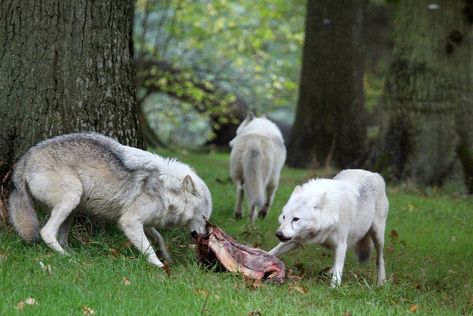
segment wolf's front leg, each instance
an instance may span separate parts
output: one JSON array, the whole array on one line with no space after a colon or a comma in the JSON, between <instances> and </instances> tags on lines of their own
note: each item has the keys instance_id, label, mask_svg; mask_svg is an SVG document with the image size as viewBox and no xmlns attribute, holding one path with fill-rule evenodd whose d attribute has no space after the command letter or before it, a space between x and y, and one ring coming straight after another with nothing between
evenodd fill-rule
<instances>
[{"instance_id":1,"label":"wolf's front leg","mask_svg":"<svg viewBox=\"0 0 473 316\"><path fill-rule=\"evenodd\" d=\"M172 263L172 260L166 246L164 239L157 229L153 227L146 227L145 230L146 234L154 238L158 244L161 254L168 263Z\"/></svg>"},{"instance_id":2,"label":"wolf's front leg","mask_svg":"<svg viewBox=\"0 0 473 316\"><path fill-rule=\"evenodd\" d=\"M286 253L299 247L301 245L297 243L292 241L287 241L289 242L282 242L280 243L275 247L271 250L270 249L269 253L278 257Z\"/></svg>"},{"instance_id":3,"label":"wolf's front leg","mask_svg":"<svg viewBox=\"0 0 473 316\"><path fill-rule=\"evenodd\" d=\"M338 244L335 249L335 254L334 263L332 269L332 274L331 287L334 288L340 285L342 277L343 270L344 264L347 248L347 244L344 242Z\"/></svg>"},{"instance_id":4,"label":"wolf's front leg","mask_svg":"<svg viewBox=\"0 0 473 316\"><path fill-rule=\"evenodd\" d=\"M150 243L145 234L143 224L135 218L128 215L132 212L126 212L119 220L119 224L121 228L129 239L138 250L147 256L147 260L152 264L160 268L164 266L164 265L158 258Z\"/></svg>"}]
</instances>

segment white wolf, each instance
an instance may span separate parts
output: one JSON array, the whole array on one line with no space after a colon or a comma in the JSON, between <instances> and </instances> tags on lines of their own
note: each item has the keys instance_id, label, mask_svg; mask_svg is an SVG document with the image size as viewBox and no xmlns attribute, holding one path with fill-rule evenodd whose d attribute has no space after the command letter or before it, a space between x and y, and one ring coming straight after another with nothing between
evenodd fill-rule
<instances>
[{"instance_id":1,"label":"white wolf","mask_svg":"<svg viewBox=\"0 0 473 316\"><path fill-rule=\"evenodd\" d=\"M310 180L301 187L297 186L284 207L279 218L281 224L275 235L282 241L269 252L279 256L304 244L316 243L335 251L334 263L332 269L332 288L340 284L347 248L354 246L360 262L368 261L373 241L377 254L377 284L382 285L385 281L385 271L383 255L385 225L389 206L385 191L385 182L379 174L363 170L343 170L332 179L322 179Z\"/></svg>"},{"instance_id":2,"label":"white wolf","mask_svg":"<svg viewBox=\"0 0 473 316\"><path fill-rule=\"evenodd\" d=\"M165 259L170 260L164 241L157 228L165 228L187 226L190 231L202 235L206 234L206 221L211 215L212 205L210 193L206 185L189 166L172 159L165 159L157 155L138 149L122 145L108 137L93 133L78 133L59 136L45 141L34 146L20 159L14 168L12 180L12 191L9 201L9 210L11 222L21 237L28 241L35 241L40 235L47 245L62 254L66 254L68 234L74 212L79 210L117 221L120 227L136 248L146 255L149 263L162 268L163 264L157 257L146 235L155 239ZM35 203L43 206L49 210L51 214L45 226L39 232L39 223L34 207Z\"/></svg>"},{"instance_id":3,"label":"white wolf","mask_svg":"<svg viewBox=\"0 0 473 316\"><path fill-rule=\"evenodd\" d=\"M250 219L253 224L258 214L255 210L259 209L259 216L264 218L268 212L279 184L280 172L284 164L286 157L286 151L281 132L275 124L263 116L256 119L251 112L237 129L236 136L230 143L231 148L232 147L230 159L230 176L237 187L236 194L236 203L234 214L237 219L242 217L242 202L244 193L246 193L250 211Z\"/></svg>"}]
</instances>

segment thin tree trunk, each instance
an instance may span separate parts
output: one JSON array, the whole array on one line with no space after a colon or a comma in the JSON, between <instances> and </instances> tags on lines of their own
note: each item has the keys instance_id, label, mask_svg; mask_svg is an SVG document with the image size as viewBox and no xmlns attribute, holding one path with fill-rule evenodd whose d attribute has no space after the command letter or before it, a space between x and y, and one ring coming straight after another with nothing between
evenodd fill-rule
<instances>
[{"instance_id":1,"label":"thin tree trunk","mask_svg":"<svg viewBox=\"0 0 473 316\"><path fill-rule=\"evenodd\" d=\"M104 0L98 1L78 0L20 1L12 0L2 0L0 4L0 115L0 178L10 169L15 160L31 146L39 141L55 135L80 131L95 131L109 135L126 144L141 147L143 143L137 120L134 82L135 76L133 59L132 34L133 2L129 0Z\"/></svg>"},{"instance_id":2,"label":"thin tree trunk","mask_svg":"<svg viewBox=\"0 0 473 316\"><path fill-rule=\"evenodd\" d=\"M359 165L362 161L366 151L366 117L363 94L363 59L361 30L365 1L361 0L347 1L313 0L307 2L306 26L299 97L295 121L291 134L288 153L288 165L296 167L312 167L327 164L342 168Z\"/></svg>"}]
</instances>

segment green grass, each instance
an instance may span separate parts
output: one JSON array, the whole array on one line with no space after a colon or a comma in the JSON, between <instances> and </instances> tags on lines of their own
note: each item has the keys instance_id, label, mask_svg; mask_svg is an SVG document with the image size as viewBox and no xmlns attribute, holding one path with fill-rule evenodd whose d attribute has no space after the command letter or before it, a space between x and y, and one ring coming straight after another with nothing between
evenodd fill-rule
<instances>
[{"instance_id":1,"label":"green grass","mask_svg":"<svg viewBox=\"0 0 473 316\"><path fill-rule=\"evenodd\" d=\"M408 314L415 305L418 313L432 315L450 315L473 314L473 267L473 247L471 241L473 233L473 199L434 192L427 197L423 194L389 187L389 199L391 205L386 236L385 258L389 282L382 288L375 287L375 264L372 259L367 265L359 265L351 252L347 256L342 287L331 290L327 278L320 276L320 272L332 264L332 253L317 246L308 246L288 254L282 258L293 274L284 285L263 284L255 289L237 275L207 271L197 265L187 232L183 230L164 231L164 235L174 259L170 276L148 264L135 250L130 248L125 237L115 228L93 236L88 246L72 239L73 254L69 257L59 256L43 244L27 245L13 233L0 226L0 315L82 315L86 306L99 315L246 315L260 313L264 315L385 315ZM256 228L248 227L247 220L237 221L231 219L235 196L234 187L228 180L228 155L220 153L201 154L162 152L164 156L172 155L193 166L210 187L214 202L212 221L242 242L261 245L262 249L269 249L277 243L274 233L277 227L277 216L295 185L304 182L310 173L303 170L284 169L272 211L266 220L257 222ZM30 296L38 303L18 309L17 304Z\"/></svg>"}]
</instances>

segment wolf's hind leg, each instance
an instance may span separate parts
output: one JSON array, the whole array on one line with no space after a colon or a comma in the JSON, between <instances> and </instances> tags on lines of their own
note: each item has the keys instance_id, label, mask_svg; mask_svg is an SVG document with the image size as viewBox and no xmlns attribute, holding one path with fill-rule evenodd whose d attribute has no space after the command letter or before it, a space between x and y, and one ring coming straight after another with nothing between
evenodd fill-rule
<instances>
[{"instance_id":1,"label":"wolf's hind leg","mask_svg":"<svg viewBox=\"0 0 473 316\"><path fill-rule=\"evenodd\" d=\"M63 224L68 218L72 212L77 206L79 204L82 191L74 191L69 194L64 195L63 201L53 206L50 217L45 226L41 229L40 233L42 238L46 244L54 250L58 251L62 254L67 254L67 253L62 246L58 240L58 234L60 229Z\"/></svg>"},{"instance_id":2,"label":"wolf's hind leg","mask_svg":"<svg viewBox=\"0 0 473 316\"><path fill-rule=\"evenodd\" d=\"M264 205L260 210L258 216L261 218L265 218L268 213L271 206L273 202L275 193L277 188L277 185L273 183L269 183L266 188L266 200ZM277 183L279 182L274 182Z\"/></svg>"},{"instance_id":3,"label":"wolf's hind leg","mask_svg":"<svg viewBox=\"0 0 473 316\"><path fill-rule=\"evenodd\" d=\"M251 224L253 224L254 225L256 221L258 214L257 210L257 206L251 206L250 212L249 216Z\"/></svg>"},{"instance_id":4,"label":"wolf's hind leg","mask_svg":"<svg viewBox=\"0 0 473 316\"><path fill-rule=\"evenodd\" d=\"M164 239L157 229L153 227L148 227L146 228L145 229L145 233L150 236L154 238L158 244L160 252L163 257L168 263L172 263L172 260L166 246Z\"/></svg>"},{"instance_id":5,"label":"wolf's hind leg","mask_svg":"<svg viewBox=\"0 0 473 316\"><path fill-rule=\"evenodd\" d=\"M379 286L384 284L386 280L385 269L384 259L383 254L384 242L385 224L384 222L380 224L373 224L370 230L370 234L372 238L377 255L376 259L377 271L377 285Z\"/></svg>"},{"instance_id":6,"label":"wolf's hind leg","mask_svg":"<svg viewBox=\"0 0 473 316\"><path fill-rule=\"evenodd\" d=\"M58 240L60 244L63 248L67 250L69 248L68 241L68 237L71 226L73 222L74 218L73 214L70 214L68 218L65 221L60 227L58 234Z\"/></svg>"},{"instance_id":7,"label":"wolf's hind leg","mask_svg":"<svg viewBox=\"0 0 473 316\"><path fill-rule=\"evenodd\" d=\"M242 206L244 195L243 185L242 185L241 181L238 181L237 183L236 194L236 203L234 211L234 215L235 219L241 219L242 217Z\"/></svg>"},{"instance_id":8,"label":"wolf's hind leg","mask_svg":"<svg viewBox=\"0 0 473 316\"><path fill-rule=\"evenodd\" d=\"M137 249L142 253L147 256L147 260L152 264L158 267L163 267L164 265L158 258L148 239L145 234L143 224L138 220L134 217L131 211L124 214L119 220L119 224L121 228L125 234Z\"/></svg>"}]
</instances>

